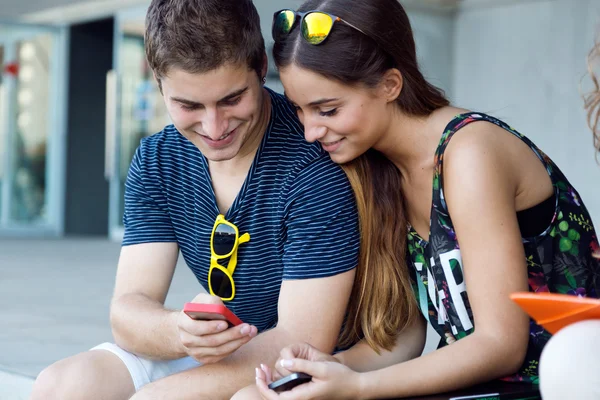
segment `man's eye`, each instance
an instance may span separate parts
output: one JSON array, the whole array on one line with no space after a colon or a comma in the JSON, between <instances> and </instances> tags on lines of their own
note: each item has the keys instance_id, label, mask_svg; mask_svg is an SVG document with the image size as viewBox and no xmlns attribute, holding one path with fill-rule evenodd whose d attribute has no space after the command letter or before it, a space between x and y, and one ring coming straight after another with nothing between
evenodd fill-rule
<instances>
[{"instance_id":1,"label":"man's eye","mask_svg":"<svg viewBox=\"0 0 600 400\"><path fill-rule=\"evenodd\" d=\"M235 99L231 99L223 102L224 105L231 106L237 105L241 100L241 97L236 97Z\"/></svg>"},{"instance_id":2,"label":"man's eye","mask_svg":"<svg viewBox=\"0 0 600 400\"><path fill-rule=\"evenodd\" d=\"M194 111L199 109L199 106L195 105L190 105L180 104L181 109L185 110L186 111Z\"/></svg>"}]
</instances>

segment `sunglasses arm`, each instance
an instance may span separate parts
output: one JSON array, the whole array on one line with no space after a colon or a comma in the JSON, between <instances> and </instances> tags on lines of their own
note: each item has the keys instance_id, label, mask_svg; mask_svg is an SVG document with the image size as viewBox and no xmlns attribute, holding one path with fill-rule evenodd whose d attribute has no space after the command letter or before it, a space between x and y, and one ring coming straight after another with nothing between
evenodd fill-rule
<instances>
[{"instance_id":1,"label":"sunglasses arm","mask_svg":"<svg viewBox=\"0 0 600 400\"><path fill-rule=\"evenodd\" d=\"M245 233L240 237L235 245L230 258L227 269L227 270L231 276L234 272L237 265L237 250L240 244L242 244L250 241L250 237L249 233Z\"/></svg>"}]
</instances>

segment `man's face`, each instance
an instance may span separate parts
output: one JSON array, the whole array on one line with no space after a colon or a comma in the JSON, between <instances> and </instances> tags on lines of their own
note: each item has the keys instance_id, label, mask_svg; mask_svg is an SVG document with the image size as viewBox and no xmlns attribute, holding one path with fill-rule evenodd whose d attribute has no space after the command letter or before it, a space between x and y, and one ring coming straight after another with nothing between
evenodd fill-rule
<instances>
[{"instance_id":1,"label":"man's face","mask_svg":"<svg viewBox=\"0 0 600 400\"><path fill-rule=\"evenodd\" d=\"M226 64L214 70L203 73L189 73L177 68L170 69L167 75L161 79L162 91L168 112L176 128L201 151L209 161L224 161L233 159L242 152L242 156L255 149L245 149L245 145L252 146L257 144L255 138L264 132L256 132L264 112L264 91L255 71L245 66Z\"/></svg>"}]
</instances>

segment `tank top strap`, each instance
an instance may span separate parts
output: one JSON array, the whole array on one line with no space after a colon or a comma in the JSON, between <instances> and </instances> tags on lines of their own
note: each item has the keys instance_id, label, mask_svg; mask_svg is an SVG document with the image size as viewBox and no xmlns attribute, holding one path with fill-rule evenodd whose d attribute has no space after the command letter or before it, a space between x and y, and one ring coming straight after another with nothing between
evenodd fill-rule
<instances>
[{"instance_id":1,"label":"tank top strap","mask_svg":"<svg viewBox=\"0 0 600 400\"><path fill-rule=\"evenodd\" d=\"M461 129L471 123L481 121L485 121L496 125L509 132L524 142L536 155L545 166L553 182L558 178L557 173L548 157L532 142L513 128L504 122L496 118L481 112L467 112L456 116L448 123L442 135L435 153L434 161L435 165L433 185L433 196L434 206L443 214L447 214L447 209L444 198L443 191L443 163L444 153L453 135Z\"/></svg>"}]
</instances>

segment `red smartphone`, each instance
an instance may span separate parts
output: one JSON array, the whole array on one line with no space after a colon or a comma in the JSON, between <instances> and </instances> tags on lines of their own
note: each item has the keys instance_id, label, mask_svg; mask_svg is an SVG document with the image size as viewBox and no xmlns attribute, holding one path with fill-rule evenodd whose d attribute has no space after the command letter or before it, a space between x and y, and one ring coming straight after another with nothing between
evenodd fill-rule
<instances>
[{"instance_id":1,"label":"red smartphone","mask_svg":"<svg viewBox=\"0 0 600 400\"><path fill-rule=\"evenodd\" d=\"M223 320L229 323L229 327L237 326L243 323L236 315L229 310L224 305L216 304L185 303L183 312L192 318L198 320Z\"/></svg>"}]
</instances>

